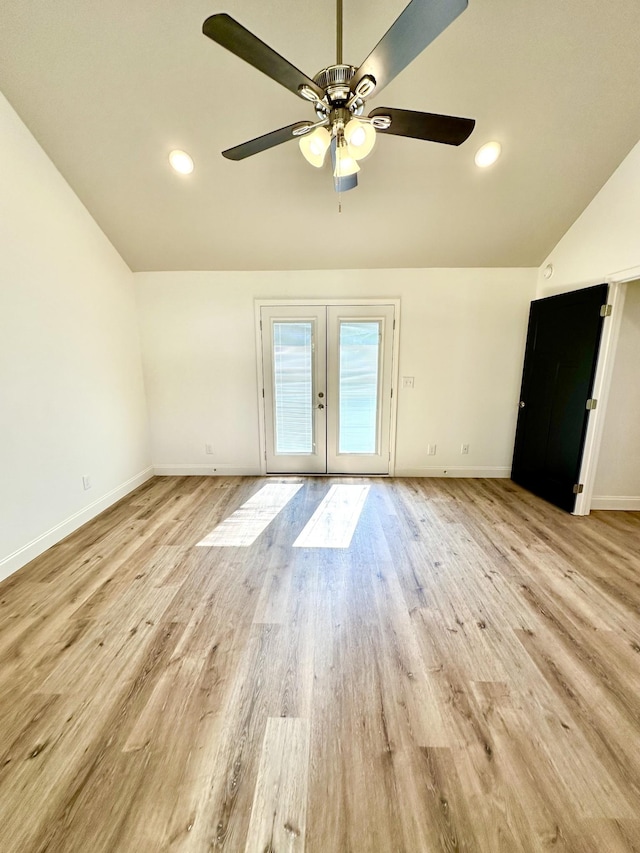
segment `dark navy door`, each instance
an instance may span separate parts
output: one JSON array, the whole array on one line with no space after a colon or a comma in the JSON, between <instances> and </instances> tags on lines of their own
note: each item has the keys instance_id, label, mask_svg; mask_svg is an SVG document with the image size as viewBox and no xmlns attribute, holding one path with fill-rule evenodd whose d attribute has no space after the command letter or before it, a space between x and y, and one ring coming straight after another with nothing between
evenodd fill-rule
<instances>
[{"instance_id":1,"label":"dark navy door","mask_svg":"<svg viewBox=\"0 0 640 853\"><path fill-rule=\"evenodd\" d=\"M603 323L601 308L607 303L608 286L605 284L538 300L531 304L512 471L512 478L515 482L571 513L574 507L589 414L586 402L591 398Z\"/></svg>"}]
</instances>

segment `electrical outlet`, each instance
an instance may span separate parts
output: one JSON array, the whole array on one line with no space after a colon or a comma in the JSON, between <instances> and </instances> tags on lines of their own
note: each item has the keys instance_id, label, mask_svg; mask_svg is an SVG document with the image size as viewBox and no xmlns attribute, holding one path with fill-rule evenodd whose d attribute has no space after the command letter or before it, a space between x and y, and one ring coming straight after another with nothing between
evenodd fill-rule
<instances>
[{"instance_id":1,"label":"electrical outlet","mask_svg":"<svg viewBox=\"0 0 640 853\"><path fill-rule=\"evenodd\" d=\"M469 453L469 444L462 444L461 447L461 451L460 451L462 455L468 455Z\"/></svg>"},{"instance_id":2,"label":"electrical outlet","mask_svg":"<svg viewBox=\"0 0 640 853\"><path fill-rule=\"evenodd\" d=\"M414 377L410 376L405 376L403 377L402 378L402 387L405 388L414 388Z\"/></svg>"},{"instance_id":3,"label":"electrical outlet","mask_svg":"<svg viewBox=\"0 0 640 853\"><path fill-rule=\"evenodd\" d=\"M91 478L89 475L83 475L82 477L82 481L84 490L88 490L92 487Z\"/></svg>"},{"instance_id":4,"label":"electrical outlet","mask_svg":"<svg viewBox=\"0 0 640 853\"><path fill-rule=\"evenodd\" d=\"M434 444L428 444L427 447L427 455L432 456L436 455L436 445Z\"/></svg>"},{"instance_id":5,"label":"electrical outlet","mask_svg":"<svg viewBox=\"0 0 640 853\"><path fill-rule=\"evenodd\" d=\"M213 449L212 444L206 442L205 447L205 453L208 455L213 455Z\"/></svg>"}]
</instances>

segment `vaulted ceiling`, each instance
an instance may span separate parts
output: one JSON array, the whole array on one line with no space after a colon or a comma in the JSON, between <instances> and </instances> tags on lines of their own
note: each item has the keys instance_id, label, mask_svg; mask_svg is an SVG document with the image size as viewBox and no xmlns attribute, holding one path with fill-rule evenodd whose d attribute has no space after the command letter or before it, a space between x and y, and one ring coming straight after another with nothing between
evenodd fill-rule
<instances>
[{"instance_id":1,"label":"vaulted ceiling","mask_svg":"<svg viewBox=\"0 0 640 853\"><path fill-rule=\"evenodd\" d=\"M237 163L221 157L222 150L295 121L315 118L312 107L202 35L203 19L216 12L227 12L310 76L335 61L335 1L331 0L224 0L191 0L189 4L158 0L3 0L0 33L0 88L129 265L135 270L216 269L284 269L464 266L535 266L543 259L640 138L639 0L469 0L469 8L367 107L390 106L476 118L476 129L460 148L383 135L363 165L358 188L343 195L341 214L328 165L318 171L305 162L294 140ZM344 60L358 66L409 0L344 0ZM504 156L490 169L478 170L473 157L480 144L495 139L501 142ZM196 170L187 178L171 171L166 155L177 147L191 153Z\"/></svg>"}]
</instances>

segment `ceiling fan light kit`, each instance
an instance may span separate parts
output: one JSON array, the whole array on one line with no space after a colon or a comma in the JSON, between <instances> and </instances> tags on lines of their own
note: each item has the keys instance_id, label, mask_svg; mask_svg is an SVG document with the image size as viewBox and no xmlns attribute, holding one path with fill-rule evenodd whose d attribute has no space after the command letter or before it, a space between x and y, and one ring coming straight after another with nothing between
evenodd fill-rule
<instances>
[{"instance_id":1,"label":"ceiling fan light kit","mask_svg":"<svg viewBox=\"0 0 640 853\"><path fill-rule=\"evenodd\" d=\"M330 149L335 190L339 193L357 186L358 161L368 156L375 145L378 132L458 146L467 139L475 126L475 120L392 108L381 107L364 116L366 98L376 95L466 9L469 0L412 0L359 68L342 62L342 0L337 0L337 62L319 71L312 80L227 14L214 14L203 23L203 33L208 37L314 106L316 122L299 122L266 134L222 152L227 159L240 160L295 138L305 159L314 167L321 168Z\"/></svg>"},{"instance_id":2,"label":"ceiling fan light kit","mask_svg":"<svg viewBox=\"0 0 640 853\"><path fill-rule=\"evenodd\" d=\"M345 138L354 158L357 160L365 159L372 151L376 141L376 134L374 126L370 123L366 123L352 118L345 127Z\"/></svg>"},{"instance_id":3,"label":"ceiling fan light kit","mask_svg":"<svg viewBox=\"0 0 640 853\"><path fill-rule=\"evenodd\" d=\"M315 127L315 130L300 137L299 142L299 147L306 160L314 167L319 168L323 166L326 154L329 148L331 141L331 136L326 127Z\"/></svg>"},{"instance_id":4,"label":"ceiling fan light kit","mask_svg":"<svg viewBox=\"0 0 640 853\"><path fill-rule=\"evenodd\" d=\"M336 139L336 150L335 165L333 174L335 178L343 178L357 174L360 170L357 160L353 157L349 147L343 136Z\"/></svg>"}]
</instances>

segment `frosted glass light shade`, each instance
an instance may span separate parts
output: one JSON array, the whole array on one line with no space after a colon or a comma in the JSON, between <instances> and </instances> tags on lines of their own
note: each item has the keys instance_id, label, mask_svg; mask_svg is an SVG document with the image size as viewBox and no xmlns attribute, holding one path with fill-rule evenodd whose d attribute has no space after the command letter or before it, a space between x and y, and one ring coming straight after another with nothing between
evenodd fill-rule
<instances>
[{"instance_id":1,"label":"frosted glass light shade","mask_svg":"<svg viewBox=\"0 0 640 853\"><path fill-rule=\"evenodd\" d=\"M348 144L338 145L336 152L336 160L335 164L334 177L340 178L349 176L361 171L356 159L352 156Z\"/></svg>"},{"instance_id":2,"label":"frosted glass light shade","mask_svg":"<svg viewBox=\"0 0 640 853\"><path fill-rule=\"evenodd\" d=\"M315 167L319 168L323 165L326 153L330 144L331 136L328 130L324 127L318 127L312 132L301 136L299 140L299 146L303 155L308 162Z\"/></svg>"},{"instance_id":3,"label":"frosted glass light shade","mask_svg":"<svg viewBox=\"0 0 640 853\"><path fill-rule=\"evenodd\" d=\"M372 150L376 141L376 133L374 128L371 124L352 119L347 124L345 128L345 139L349 147L351 156L357 160L365 158Z\"/></svg>"}]
</instances>

